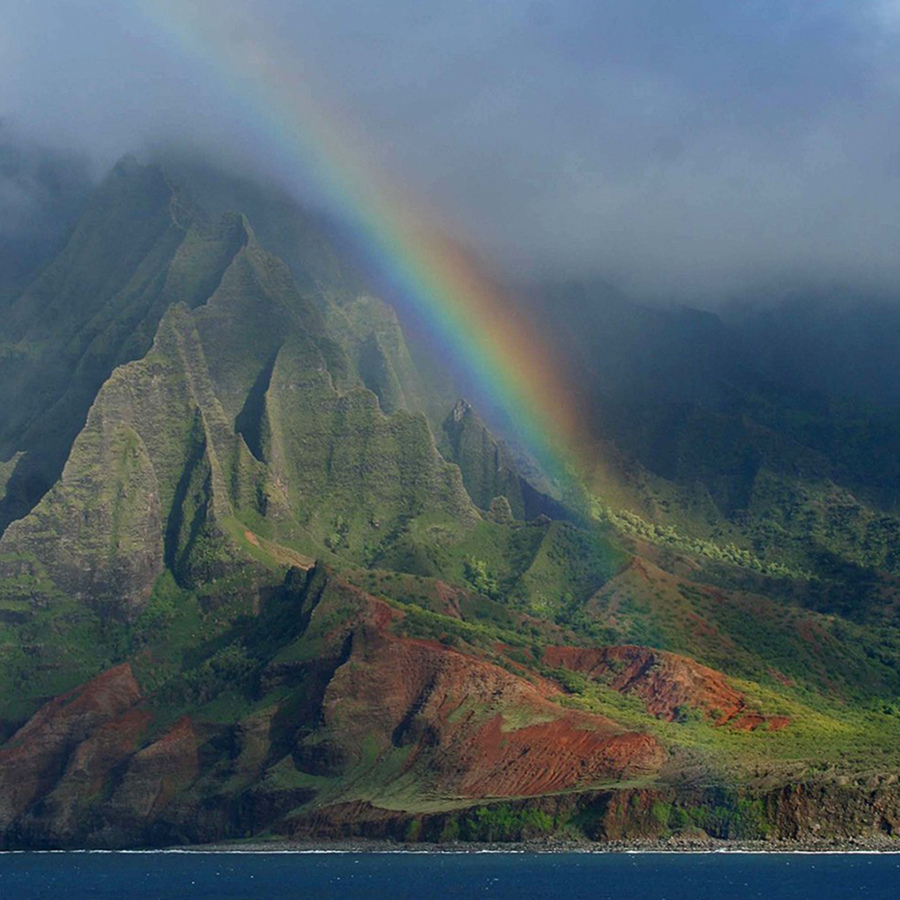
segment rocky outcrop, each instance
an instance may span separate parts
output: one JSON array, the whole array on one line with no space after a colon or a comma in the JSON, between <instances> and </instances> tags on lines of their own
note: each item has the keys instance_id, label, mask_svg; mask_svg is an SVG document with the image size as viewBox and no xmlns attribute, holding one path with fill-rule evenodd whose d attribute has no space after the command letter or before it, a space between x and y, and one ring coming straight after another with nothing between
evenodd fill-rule
<instances>
[{"instance_id":1,"label":"rocky outcrop","mask_svg":"<svg viewBox=\"0 0 900 900\"><path fill-rule=\"evenodd\" d=\"M900 822L900 792L896 785L839 785L833 782L811 782L769 791L719 787L697 788L632 788L557 794L535 798L497 801L450 812L410 813L387 809L368 802L343 803L303 812L291 821L291 836L296 839L344 839L352 837L384 840L441 842L448 840L503 842L535 841L545 843L561 833L586 845L643 846L653 849L712 849L725 842L760 850L855 848L892 849Z\"/></svg>"},{"instance_id":2,"label":"rocky outcrop","mask_svg":"<svg viewBox=\"0 0 900 900\"><path fill-rule=\"evenodd\" d=\"M58 478L70 449L101 386L116 367L147 353L166 308L176 301L194 306L208 298L242 240L242 232L233 215L213 224L158 166L143 166L128 157L120 162L94 193L65 246L19 295L2 304L3 327L0 331L0 458L7 458L10 450L23 451L11 476L5 498L0 496L0 530L27 513Z\"/></svg>"},{"instance_id":3,"label":"rocky outcrop","mask_svg":"<svg viewBox=\"0 0 900 900\"><path fill-rule=\"evenodd\" d=\"M159 738L141 749L128 760L127 766L109 801L109 815L122 833L141 833L146 831L172 802L196 780L200 772L198 753L199 743L190 716L183 716Z\"/></svg>"},{"instance_id":4,"label":"rocky outcrop","mask_svg":"<svg viewBox=\"0 0 900 900\"><path fill-rule=\"evenodd\" d=\"M467 650L403 634L404 612L342 581L319 564L308 572L294 569L275 604L238 640L246 659L260 659L242 683L251 703L232 725L224 723L198 702L176 720L166 720L160 697L143 697L129 664L120 665L44 705L0 750L0 847L142 846L220 840L268 832L295 838L369 837L402 840L523 840L563 833L601 842L659 839L787 841L800 845L888 838L900 829L900 788L893 777L808 779L783 786L704 784L673 781L664 768L670 755L653 736L628 730L611 719L558 705L550 681L529 681ZM543 663L578 672L641 697L653 713L665 719L681 707L732 712L731 723L748 716L741 697L719 674L686 658L632 646L598 649L557 646L547 650Z\"/></svg>"},{"instance_id":5,"label":"rocky outcrop","mask_svg":"<svg viewBox=\"0 0 900 900\"><path fill-rule=\"evenodd\" d=\"M520 473L520 469L509 450L487 427L470 403L460 398L443 421L439 444L446 457L460 467L465 487L473 501L482 510L491 510L495 499L503 497L514 519L531 519L542 516L563 520L578 521L579 517L569 508L536 488Z\"/></svg>"},{"instance_id":6,"label":"rocky outcrop","mask_svg":"<svg viewBox=\"0 0 900 900\"><path fill-rule=\"evenodd\" d=\"M862 780L838 782L824 780L788 785L768 794L765 799L767 819L771 822L774 833L781 839L797 841L813 840L826 841L870 838L878 835L896 837L900 832L900 789L894 776L883 776Z\"/></svg>"},{"instance_id":7,"label":"rocky outcrop","mask_svg":"<svg viewBox=\"0 0 900 900\"><path fill-rule=\"evenodd\" d=\"M138 614L166 563L184 583L222 575L228 561L220 522L233 513L231 473L241 468L241 447L230 430L211 388L202 349L186 308L173 307L162 322L152 351L146 358L118 369L103 387L72 450L60 480L29 516L12 524L0 541L0 578L26 580L32 602L45 603L63 594L131 618ZM214 567L195 571L198 545L207 544L202 555ZM218 553L211 553L208 545L219 545Z\"/></svg>"},{"instance_id":8,"label":"rocky outcrop","mask_svg":"<svg viewBox=\"0 0 900 900\"><path fill-rule=\"evenodd\" d=\"M385 416L375 395L350 378L339 348L325 334L321 315L297 290L285 265L258 246L247 222L237 221L243 240L203 304L172 303L161 320L148 355L115 370L100 389L58 481L29 515L11 524L0 540L0 577L4 595L14 602L43 606L64 598L74 599L125 620L138 617L161 573L167 568L182 587L191 588L231 575L247 556L232 520L266 518L269 533L290 543L300 537L354 560L369 556L384 542L387 553L409 519L438 510L469 527L479 521L456 468L441 457L424 416L401 410Z\"/></svg>"},{"instance_id":9,"label":"rocky outcrop","mask_svg":"<svg viewBox=\"0 0 900 900\"><path fill-rule=\"evenodd\" d=\"M487 511L494 497L506 497L515 518L525 519L526 513L521 480L511 456L504 446L492 435L467 401L460 399L454 406L443 422L443 436L446 443L448 458L460 466L466 488L476 505Z\"/></svg>"}]
</instances>

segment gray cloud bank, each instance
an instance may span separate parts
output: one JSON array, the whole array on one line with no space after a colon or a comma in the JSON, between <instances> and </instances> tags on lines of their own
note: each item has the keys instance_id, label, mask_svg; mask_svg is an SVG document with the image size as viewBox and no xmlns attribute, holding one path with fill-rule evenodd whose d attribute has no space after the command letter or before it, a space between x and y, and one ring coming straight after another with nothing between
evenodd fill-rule
<instances>
[{"instance_id":1,"label":"gray cloud bank","mask_svg":"<svg viewBox=\"0 0 900 900\"><path fill-rule=\"evenodd\" d=\"M865 290L900 290L900 1L718 0L452 0L443 4L420 0L255 0L237 27L264 25L295 47L298 68L328 104L343 111L367 134L379 162L445 212L461 236L518 277L552 274L612 277L638 294L703 301L752 283L782 278L848 282ZM281 179L265 134L255 134L241 105L141 17L130 0L6 0L0 37L0 119L26 139L87 156L98 173L122 153L162 144L184 145ZM200 16L221 17L223 6L213 0L187 0Z\"/></svg>"}]
</instances>

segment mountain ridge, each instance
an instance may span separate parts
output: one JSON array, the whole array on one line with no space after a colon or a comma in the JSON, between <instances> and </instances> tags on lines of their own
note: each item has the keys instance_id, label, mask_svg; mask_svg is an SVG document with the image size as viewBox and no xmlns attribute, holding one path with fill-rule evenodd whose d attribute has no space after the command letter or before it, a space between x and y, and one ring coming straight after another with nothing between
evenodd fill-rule
<instances>
[{"instance_id":1,"label":"mountain ridge","mask_svg":"<svg viewBox=\"0 0 900 900\"><path fill-rule=\"evenodd\" d=\"M701 371L690 368L690 355L727 334L717 317L690 311L660 315L619 298L604 312L583 292L547 339L569 342L581 389L595 398L596 468L585 475L585 509L569 509L453 388L453 377L429 360L327 231L295 206L213 174L195 183L219 207L241 195L261 219L218 207L210 217L164 169L126 158L100 186L60 253L3 306L0 340L0 495L0 846L139 846L247 837L351 834L453 840L557 834L587 839L697 831L758 838L809 829L843 788L885 776L899 761L900 636L895 619L893 469L869 475L870 463L893 447L890 421L769 382L724 344ZM883 825L862 825L855 792L839 828L889 831L897 799L885 789ZM802 815L791 791L805 785L821 793ZM589 357L599 327L607 328L607 359ZM272 251L301 237L289 260Z\"/></svg>"}]
</instances>

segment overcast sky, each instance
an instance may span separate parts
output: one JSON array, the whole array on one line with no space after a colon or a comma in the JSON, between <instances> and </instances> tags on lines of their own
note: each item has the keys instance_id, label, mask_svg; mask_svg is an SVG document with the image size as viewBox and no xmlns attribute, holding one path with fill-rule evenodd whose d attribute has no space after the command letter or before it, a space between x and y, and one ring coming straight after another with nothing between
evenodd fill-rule
<instances>
[{"instance_id":1,"label":"overcast sky","mask_svg":"<svg viewBox=\"0 0 900 900\"><path fill-rule=\"evenodd\" d=\"M794 276L900 290L900 0L443 0L254 0L235 29L252 28L257 19L295 48L297 69L328 105L357 121L382 165L448 214L462 236L489 258L524 276L543 271L613 277L640 294L705 300L758 281ZM266 169L267 136L253 132L239 104L139 14L135 0L5 0L0 31L0 118L21 137L87 154L98 173L120 155L162 141L186 142L236 163ZM211 18L235 7L212 0L182 0Z\"/></svg>"}]
</instances>

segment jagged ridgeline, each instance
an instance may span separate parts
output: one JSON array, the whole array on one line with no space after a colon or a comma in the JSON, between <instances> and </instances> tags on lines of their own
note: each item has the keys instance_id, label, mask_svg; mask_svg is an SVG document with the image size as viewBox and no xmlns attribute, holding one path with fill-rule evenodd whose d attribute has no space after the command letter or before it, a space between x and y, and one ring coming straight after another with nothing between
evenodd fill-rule
<instances>
[{"instance_id":1,"label":"jagged ridgeline","mask_svg":"<svg viewBox=\"0 0 900 900\"><path fill-rule=\"evenodd\" d=\"M278 537L313 554L325 541L351 549L359 560L383 534L425 511L466 521L476 518L457 471L440 459L424 418L394 409L389 419L352 367L343 349L328 336L322 312L298 291L286 265L260 247L247 220L233 213L211 223L159 169L125 161L102 186L64 251L10 307L4 377L5 442L20 455L8 476L6 500L10 519L38 500L32 512L7 527L1 545L4 579L24 579L38 595L60 593L138 612L165 566L186 586L225 576L241 558L240 544Z\"/></svg>"},{"instance_id":2,"label":"jagged ridgeline","mask_svg":"<svg viewBox=\"0 0 900 900\"><path fill-rule=\"evenodd\" d=\"M135 622L162 584L221 595L278 580L284 569L324 555L341 565L378 566L421 574L461 576L473 533L487 530L495 555L503 556L514 519L565 511L519 476L509 455L465 404L453 410L417 371L395 315L384 303L337 280L315 298L301 293L288 265L260 245L247 218L230 211L213 220L159 167L121 161L95 193L64 248L3 311L0 391L2 464L0 564L4 617L13 624L67 614L109 630L111 622ZM37 694L91 668L91 652L60 653L52 628L26 656L19 627L7 659ZM111 638L100 641L98 656L108 661L123 652ZM507 574L526 569L536 545ZM439 423L442 456L426 414Z\"/></svg>"}]
</instances>

